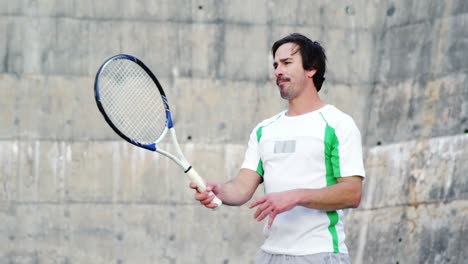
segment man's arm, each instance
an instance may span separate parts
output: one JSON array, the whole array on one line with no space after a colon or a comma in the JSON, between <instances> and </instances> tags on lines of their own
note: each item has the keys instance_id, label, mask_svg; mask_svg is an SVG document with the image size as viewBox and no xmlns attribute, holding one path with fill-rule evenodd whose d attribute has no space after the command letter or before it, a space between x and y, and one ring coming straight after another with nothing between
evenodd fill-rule
<instances>
[{"instance_id":1,"label":"man's arm","mask_svg":"<svg viewBox=\"0 0 468 264\"><path fill-rule=\"evenodd\" d=\"M297 190L298 204L305 207L323 210L333 210L349 208L357 208L360 204L362 189L362 177L358 176L353 176L349 177L342 177L337 179L337 183L333 185L320 189L315 190L305 189L301 189Z\"/></svg>"},{"instance_id":2,"label":"man's arm","mask_svg":"<svg viewBox=\"0 0 468 264\"><path fill-rule=\"evenodd\" d=\"M358 207L361 198L362 188L362 177L358 176L352 176L337 178L336 184L319 189L296 189L283 192L271 193L260 198L253 202L249 207L252 208L258 206L257 210L254 215L255 220L262 221L265 217L269 215L269 226L271 226L276 215L289 210L296 206L301 206L321 210L333 210Z\"/></svg>"},{"instance_id":3,"label":"man's arm","mask_svg":"<svg viewBox=\"0 0 468 264\"><path fill-rule=\"evenodd\" d=\"M208 183L206 191L201 193L197 191L194 198L204 205L209 208L215 208L217 204L212 203L213 197L208 196L208 193L211 191L220 199L222 200L223 204L236 206L241 205L245 203L251 199L261 181L261 177L254 171L249 169L241 169L238 175L233 179L223 184ZM194 183L190 183L190 187L193 189L196 189L196 185Z\"/></svg>"}]
</instances>

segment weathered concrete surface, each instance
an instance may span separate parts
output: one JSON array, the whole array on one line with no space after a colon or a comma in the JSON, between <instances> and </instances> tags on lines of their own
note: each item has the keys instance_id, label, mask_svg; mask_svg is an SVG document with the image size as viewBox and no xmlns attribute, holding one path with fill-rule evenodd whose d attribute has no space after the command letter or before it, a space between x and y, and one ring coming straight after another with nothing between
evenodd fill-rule
<instances>
[{"instance_id":1,"label":"weathered concrete surface","mask_svg":"<svg viewBox=\"0 0 468 264\"><path fill-rule=\"evenodd\" d=\"M386 144L400 140L411 140L415 138L429 138L435 136L439 136L464 133L468 127L468 72L460 72L458 73L449 74L435 80L427 79L423 81L409 80L403 81L393 84L379 84L375 86L374 97L372 104L374 110L370 114L369 126L374 129L368 130L367 139L368 145L381 144Z\"/></svg>"},{"instance_id":2,"label":"weathered concrete surface","mask_svg":"<svg viewBox=\"0 0 468 264\"><path fill-rule=\"evenodd\" d=\"M425 140L405 142L379 147L370 148L366 160L366 166L369 177L365 181L363 198L359 209L351 210L347 216L349 234L348 241L350 242L354 263L465 263L468 252L463 248L468 242L468 179L466 175L468 164L468 135L463 135Z\"/></svg>"},{"instance_id":3,"label":"weathered concrete surface","mask_svg":"<svg viewBox=\"0 0 468 264\"><path fill-rule=\"evenodd\" d=\"M252 212L245 207L239 208L224 207L216 211L206 210L196 203L188 186L189 181L181 170L169 160L151 152L136 148L122 141L92 142L20 141L16 142L2 141L0 145L1 152L0 161L3 165L1 170L0 237L0 263L248 263L256 254L261 241L262 224L254 221ZM236 145L200 145L186 144L182 150L206 179L224 181L235 175L246 148ZM161 148L171 148L163 144Z\"/></svg>"},{"instance_id":4,"label":"weathered concrete surface","mask_svg":"<svg viewBox=\"0 0 468 264\"><path fill-rule=\"evenodd\" d=\"M465 199L444 203L427 203L416 207L410 206L404 206L377 208L370 210L360 210L352 212L352 216L347 217L348 225L360 226L359 230L349 232L347 239L353 241L350 248L354 263L466 263L466 251L465 246L468 241L468 229L467 220L468 204Z\"/></svg>"},{"instance_id":5,"label":"weathered concrete surface","mask_svg":"<svg viewBox=\"0 0 468 264\"><path fill-rule=\"evenodd\" d=\"M424 138L461 134L468 130L468 106L466 102L468 97L468 86L466 81L468 70L468 60L467 43L468 5L466 1L459 0L455 1L390 1L384 5L387 9L387 15L382 25L378 26L381 30L376 32L375 37L379 40L375 55L375 85L370 93L372 100L368 101L369 109L373 109L370 114L366 132L366 141L369 145L382 144Z\"/></svg>"},{"instance_id":6,"label":"weathered concrete surface","mask_svg":"<svg viewBox=\"0 0 468 264\"><path fill-rule=\"evenodd\" d=\"M262 224L254 222L250 209L225 207L213 212L202 208L194 201L185 175L169 160L121 141L103 121L94 103L93 92L94 73L105 59L117 53L129 53L141 58L156 74L164 86L173 111L177 132L187 157L205 179L224 182L235 175L243 158L248 135L255 124L285 108L272 79L272 60L269 49L273 41L291 32L301 32L323 43L328 54L328 71L321 97L353 116L363 135L367 175L361 208L348 211L347 240L354 263L464 263L467 258L468 185L467 181L468 77L468 4L466 0L432 1L319 0L201 1L176 0L102 1L16 1L0 0L0 263L253 263L261 241ZM263 195L260 187L255 197Z\"/></svg>"},{"instance_id":7,"label":"weathered concrete surface","mask_svg":"<svg viewBox=\"0 0 468 264\"><path fill-rule=\"evenodd\" d=\"M135 203L123 204L76 203L60 204L24 204L8 205L0 211L0 218L3 224L0 230L2 246L1 263L254 263L248 260L258 252L260 231L251 232L256 229L261 230L260 225L252 222L246 223L245 219L250 217L250 212L240 208L234 208L213 213L208 213L192 205L148 204Z\"/></svg>"}]
</instances>

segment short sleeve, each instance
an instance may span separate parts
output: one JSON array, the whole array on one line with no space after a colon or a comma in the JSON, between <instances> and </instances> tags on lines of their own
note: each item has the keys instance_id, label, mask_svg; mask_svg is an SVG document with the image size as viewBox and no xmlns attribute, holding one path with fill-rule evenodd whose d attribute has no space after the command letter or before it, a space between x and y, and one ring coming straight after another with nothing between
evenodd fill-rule
<instances>
[{"instance_id":1,"label":"short sleeve","mask_svg":"<svg viewBox=\"0 0 468 264\"><path fill-rule=\"evenodd\" d=\"M243 163L242 162L241 168L244 168L252 170L258 172L256 173L263 177L263 165L260 157L259 150L259 141L260 137L259 137L257 132L259 128L257 126L251 133L250 135L248 144Z\"/></svg>"},{"instance_id":2,"label":"short sleeve","mask_svg":"<svg viewBox=\"0 0 468 264\"><path fill-rule=\"evenodd\" d=\"M339 161L340 175L334 175L337 176L343 177L350 176L360 176L365 177L365 172L363 160L363 156L361 135L359 130L354 121L351 117L347 116L347 118L343 119L335 130L338 142L338 150L339 151L335 152Z\"/></svg>"}]
</instances>

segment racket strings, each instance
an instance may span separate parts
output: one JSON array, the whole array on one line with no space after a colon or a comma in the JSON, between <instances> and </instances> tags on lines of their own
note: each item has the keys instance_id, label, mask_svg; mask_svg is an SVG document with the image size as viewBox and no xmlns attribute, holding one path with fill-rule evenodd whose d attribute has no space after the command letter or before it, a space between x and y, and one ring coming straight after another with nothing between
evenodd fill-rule
<instances>
[{"instance_id":1,"label":"racket strings","mask_svg":"<svg viewBox=\"0 0 468 264\"><path fill-rule=\"evenodd\" d=\"M138 142L147 144L156 142L161 137L165 130L167 121L165 105L157 87L153 80L146 71L137 64L132 61L124 59L116 59L107 64L99 77L101 100L104 109L113 124L124 134L128 137Z\"/></svg>"}]
</instances>

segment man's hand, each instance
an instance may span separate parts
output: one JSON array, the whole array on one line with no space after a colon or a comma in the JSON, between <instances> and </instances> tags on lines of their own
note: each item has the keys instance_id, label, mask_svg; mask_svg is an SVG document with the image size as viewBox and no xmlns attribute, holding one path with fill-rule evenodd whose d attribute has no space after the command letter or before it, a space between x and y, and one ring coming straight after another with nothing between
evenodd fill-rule
<instances>
[{"instance_id":1,"label":"man's hand","mask_svg":"<svg viewBox=\"0 0 468 264\"><path fill-rule=\"evenodd\" d=\"M269 216L268 228L271 228L273 222L276 216L279 214L289 210L296 206L299 202L298 196L296 194L294 190L289 191L281 192L268 194L258 199L252 203L249 207L251 209L257 206L258 207L253 217L258 221L262 221L266 216Z\"/></svg>"},{"instance_id":2,"label":"man's hand","mask_svg":"<svg viewBox=\"0 0 468 264\"><path fill-rule=\"evenodd\" d=\"M197 200L206 207L212 209L217 208L219 204L212 202L215 196L214 195L210 195L208 194L212 191L216 196L218 193L219 184L209 183L207 183L207 186L205 191L203 192L199 192L195 183L191 182L189 186L196 191L195 195L195 199Z\"/></svg>"}]
</instances>

